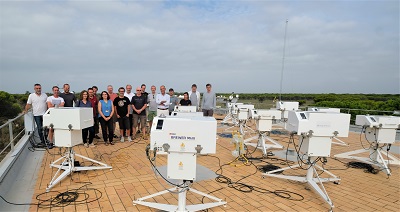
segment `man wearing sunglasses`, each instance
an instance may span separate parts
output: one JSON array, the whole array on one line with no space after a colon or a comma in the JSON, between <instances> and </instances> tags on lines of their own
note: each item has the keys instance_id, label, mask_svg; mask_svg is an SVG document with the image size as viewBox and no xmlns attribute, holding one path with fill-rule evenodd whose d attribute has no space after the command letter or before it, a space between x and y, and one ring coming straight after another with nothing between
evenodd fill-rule
<instances>
[{"instance_id":1,"label":"man wearing sunglasses","mask_svg":"<svg viewBox=\"0 0 400 212\"><path fill-rule=\"evenodd\" d=\"M147 139L145 128L146 126L146 113L147 101L146 97L142 94L142 91L140 87L136 87L136 95L132 97L131 103L132 105L133 113L132 111L133 119L133 129L132 127L133 134L133 138L135 138L135 135L137 131L138 125L138 120L140 120L140 125L143 139Z\"/></svg>"}]
</instances>

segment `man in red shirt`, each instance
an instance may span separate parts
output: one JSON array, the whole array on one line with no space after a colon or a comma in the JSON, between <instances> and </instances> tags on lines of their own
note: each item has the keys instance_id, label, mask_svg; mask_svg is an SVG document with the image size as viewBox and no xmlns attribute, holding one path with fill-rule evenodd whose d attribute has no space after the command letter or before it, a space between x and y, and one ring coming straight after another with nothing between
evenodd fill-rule
<instances>
[{"instance_id":1,"label":"man in red shirt","mask_svg":"<svg viewBox=\"0 0 400 212\"><path fill-rule=\"evenodd\" d=\"M90 100L93 109L94 127L94 129L98 129L99 121L97 109L98 109L98 100L96 96L93 88L88 88L89 102ZM95 138L98 139L100 139L100 137L96 134L95 133Z\"/></svg>"}]
</instances>

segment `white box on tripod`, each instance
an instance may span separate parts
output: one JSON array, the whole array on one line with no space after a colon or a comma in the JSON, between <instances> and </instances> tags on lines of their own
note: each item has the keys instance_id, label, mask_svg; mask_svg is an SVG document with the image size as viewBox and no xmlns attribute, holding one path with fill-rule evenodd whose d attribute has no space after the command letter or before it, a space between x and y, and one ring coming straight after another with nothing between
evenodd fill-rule
<instances>
[{"instance_id":1,"label":"white box on tripod","mask_svg":"<svg viewBox=\"0 0 400 212\"><path fill-rule=\"evenodd\" d=\"M179 112L196 112L196 106L181 106L177 105L174 107L174 111Z\"/></svg>"},{"instance_id":2,"label":"white box on tripod","mask_svg":"<svg viewBox=\"0 0 400 212\"><path fill-rule=\"evenodd\" d=\"M198 144L202 147L201 154L215 154L216 150L216 140L217 122L214 117L177 117L169 116L167 117L155 117L152 124L150 134L150 141L151 149L155 148L160 152L165 152L163 146L164 144L168 144L170 147L168 151L189 152L195 152Z\"/></svg>"},{"instance_id":3,"label":"white box on tripod","mask_svg":"<svg viewBox=\"0 0 400 212\"><path fill-rule=\"evenodd\" d=\"M360 125L366 127L365 132L366 139L370 142L387 143L391 144L395 142L396 133L396 129L400 127L400 117L390 116L385 116L365 115L356 115L356 125Z\"/></svg>"},{"instance_id":4,"label":"white box on tripod","mask_svg":"<svg viewBox=\"0 0 400 212\"><path fill-rule=\"evenodd\" d=\"M245 108L239 108L238 111L238 119L241 120L247 120L249 117L249 109Z\"/></svg>"},{"instance_id":5,"label":"white box on tripod","mask_svg":"<svg viewBox=\"0 0 400 212\"><path fill-rule=\"evenodd\" d=\"M180 152L172 151L168 153L167 175L167 177L170 179L196 180L196 166L197 156L195 152L189 153L191 152Z\"/></svg>"},{"instance_id":6,"label":"white box on tripod","mask_svg":"<svg viewBox=\"0 0 400 212\"><path fill-rule=\"evenodd\" d=\"M43 116L43 125L48 127L52 126L54 130L55 146L62 147L72 147L79 144L83 143L82 138L82 129L84 129L93 126L93 108L88 108L79 107L75 108L49 108Z\"/></svg>"},{"instance_id":7,"label":"white box on tripod","mask_svg":"<svg viewBox=\"0 0 400 212\"><path fill-rule=\"evenodd\" d=\"M93 126L93 109L91 108L77 107L73 108L69 107L65 107L61 108L49 108L43 116L43 126L48 126L53 125L53 129L62 129L69 130L71 125L71 129L75 130L79 130L87 128Z\"/></svg>"},{"instance_id":8,"label":"white box on tripod","mask_svg":"<svg viewBox=\"0 0 400 212\"><path fill-rule=\"evenodd\" d=\"M293 131L297 132L297 135L301 135L303 133L308 133L312 131L313 136L326 136L331 137L335 136L333 132L337 132L339 137L347 137L349 132L350 118L350 114L336 113L319 112L303 111L299 112L293 111L289 111L288 123L286 126L286 130L293 132Z\"/></svg>"},{"instance_id":9,"label":"white box on tripod","mask_svg":"<svg viewBox=\"0 0 400 212\"><path fill-rule=\"evenodd\" d=\"M281 111L277 110L270 110L261 109L257 110L252 110L252 118L256 120L257 130L263 132L272 130L272 120L281 118Z\"/></svg>"},{"instance_id":10,"label":"white box on tripod","mask_svg":"<svg viewBox=\"0 0 400 212\"><path fill-rule=\"evenodd\" d=\"M303 139L299 141L300 151L308 156L309 156L330 157L331 147L331 138L329 137L305 137L299 136L299 139Z\"/></svg>"}]
</instances>

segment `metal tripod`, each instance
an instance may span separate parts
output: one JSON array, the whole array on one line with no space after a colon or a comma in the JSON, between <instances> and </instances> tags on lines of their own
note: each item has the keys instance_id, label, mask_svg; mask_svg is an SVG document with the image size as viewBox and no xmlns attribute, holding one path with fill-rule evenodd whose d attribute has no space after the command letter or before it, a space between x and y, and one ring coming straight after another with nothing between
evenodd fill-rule
<instances>
[{"instance_id":1,"label":"metal tripod","mask_svg":"<svg viewBox=\"0 0 400 212\"><path fill-rule=\"evenodd\" d=\"M199 191L194 189L190 188L190 184L189 181L186 181L183 188L176 187L169 189L150 195L143 197L133 201L134 205L138 204L157 209L165 211L187 212L190 211L199 211L218 206L222 205L226 205L226 202L221 199L215 197ZM178 193L178 204L176 205L165 204L153 202L148 202L143 200L150 199L170 192ZM213 200L216 202L190 205L186 205L186 201L187 191L195 193Z\"/></svg>"},{"instance_id":2,"label":"metal tripod","mask_svg":"<svg viewBox=\"0 0 400 212\"><path fill-rule=\"evenodd\" d=\"M276 148L281 149L284 147L275 140L268 136L269 134L269 132L267 132L259 131L259 134L250 138L244 140L244 143L247 145L255 147L261 149L263 153L263 155L267 155L267 149ZM251 143L248 141L256 140L254 139L258 139L258 142L256 143ZM273 144L268 144L267 145L266 140L270 141Z\"/></svg>"},{"instance_id":3,"label":"metal tripod","mask_svg":"<svg viewBox=\"0 0 400 212\"><path fill-rule=\"evenodd\" d=\"M370 164L379 166L382 170L383 171L389 176L391 175L391 171L389 167L388 168L389 163L395 165L400 165L400 159L390 154L386 151L381 148L383 147L379 147L379 143L375 142L372 142L372 146L368 149L361 149L335 155L335 157L342 158L350 159L354 159ZM369 152L369 158L365 157L353 156L361 153L366 153L364 152ZM383 159L382 151L388 156L387 160Z\"/></svg>"},{"instance_id":4,"label":"metal tripod","mask_svg":"<svg viewBox=\"0 0 400 212\"><path fill-rule=\"evenodd\" d=\"M323 182L335 181L336 182L340 180L341 179L330 172L321 167L317 165L313 162L318 158L314 156L315 157L308 157L307 164L308 165L306 177L291 176L274 174L274 173L278 172L279 173L285 170L298 167L301 165L297 165L280 169L271 171L269 172L263 173L263 175L268 176L291 180L302 182L307 182L325 201L327 203L331 206L331 210L334 206L333 203L329 197L328 194L323 185ZM316 168L331 176L333 178L320 178L317 171L316 172ZM317 183L321 184L320 185L319 187Z\"/></svg>"},{"instance_id":5,"label":"metal tripod","mask_svg":"<svg viewBox=\"0 0 400 212\"><path fill-rule=\"evenodd\" d=\"M57 172L55 174L49 184L45 192L49 192L52 187L53 187L62 180L69 175L76 171L92 170L107 169L112 169L112 167L100 162L81 155L75 153L72 147L67 147L68 149L65 155L50 164L50 167L54 167L58 168ZM102 166L95 167L97 166L81 167L75 167L74 160L75 162L75 157L79 157L86 160L90 161L94 163L100 164ZM62 159L63 161L60 166L55 164L60 161L61 161ZM58 175L62 169L63 170L65 171L59 175Z\"/></svg>"}]
</instances>

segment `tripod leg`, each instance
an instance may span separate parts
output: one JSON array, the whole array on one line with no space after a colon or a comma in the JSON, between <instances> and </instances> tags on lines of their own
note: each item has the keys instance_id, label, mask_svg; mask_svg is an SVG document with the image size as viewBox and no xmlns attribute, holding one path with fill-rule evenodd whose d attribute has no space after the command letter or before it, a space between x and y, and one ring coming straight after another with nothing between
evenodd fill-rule
<instances>
[{"instance_id":1,"label":"tripod leg","mask_svg":"<svg viewBox=\"0 0 400 212\"><path fill-rule=\"evenodd\" d=\"M382 166L383 166L383 170L389 177L391 174L390 169L388 167L386 162L383 158L382 153L381 155L380 149L375 150L377 151L377 159L378 159L377 162L380 162L378 161L379 159Z\"/></svg>"},{"instance_id":2,"label":"tripod leg","mask_svg":"<svg viewBox=\"0 0 400 212\"><path fill-rule=\"evenodd\" d=\"M321 180L320 179L318 174L313 164L307 171L307 181L310 186L328 203L331 207L332 209L334 207L333 203L329 197ZM316 178L320 184L320 186L314 181L313 177L313 173L315 174Z\"/></svg>"}]
</instances>

